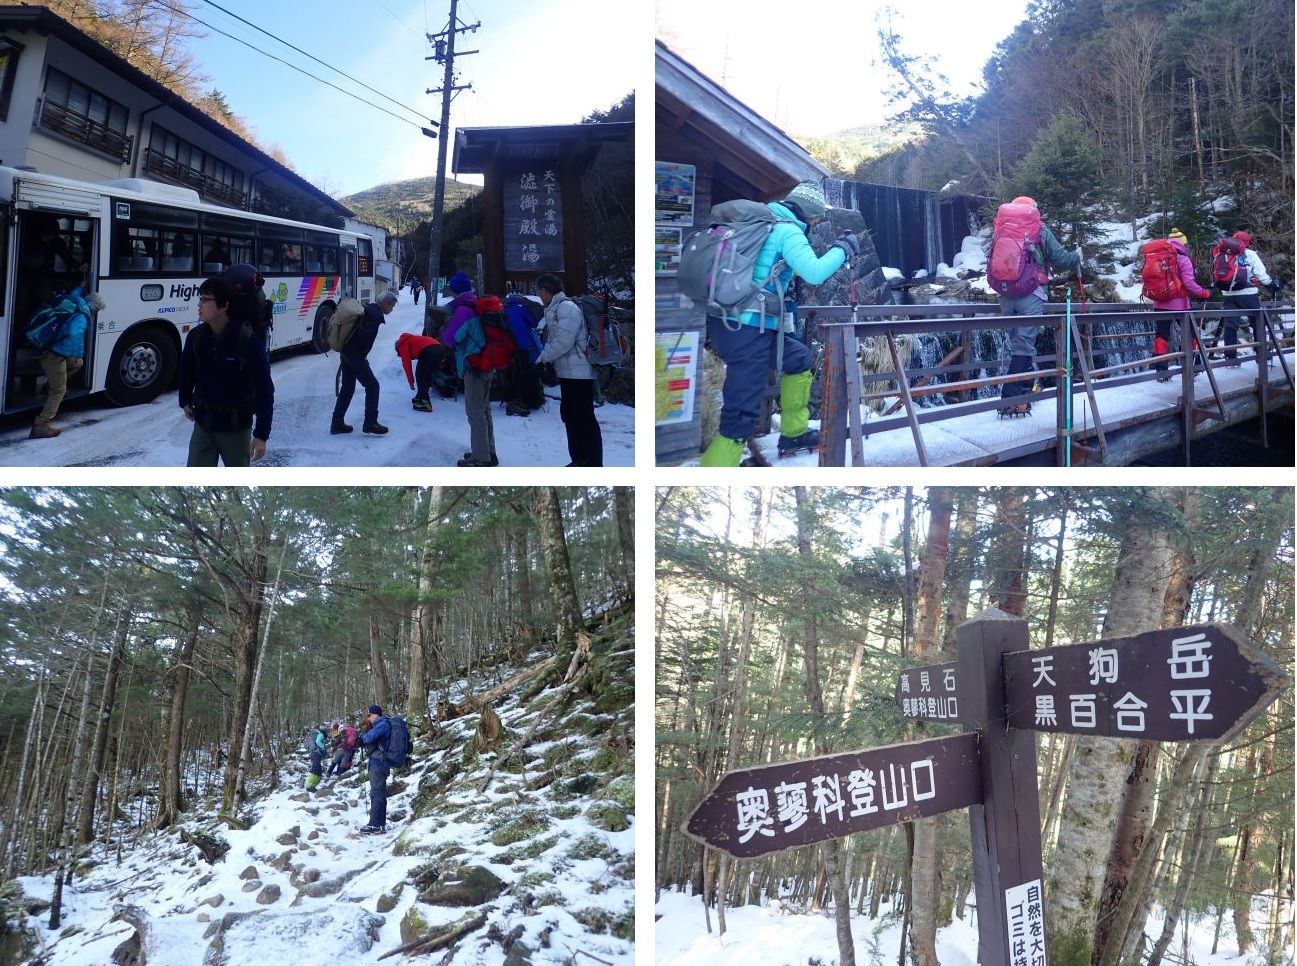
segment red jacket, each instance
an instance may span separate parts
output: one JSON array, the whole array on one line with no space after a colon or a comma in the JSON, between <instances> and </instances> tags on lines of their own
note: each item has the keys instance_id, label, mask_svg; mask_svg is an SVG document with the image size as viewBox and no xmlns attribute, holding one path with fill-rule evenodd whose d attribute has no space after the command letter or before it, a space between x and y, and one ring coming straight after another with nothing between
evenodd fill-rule
<instances>
[{"instance_id":1,"label":"red jacket","mask_svg":"<svg viewBox=\"0 0 1297 966\"><path fill-rule=\"evenodd\" d=\"M409 385L411 389L415 388L415 378L412 366L414 362L426 347L441 345L436 339L410 333L403 333L396 342L396 352L400 356Z\"/></svg>"}]
</instances>

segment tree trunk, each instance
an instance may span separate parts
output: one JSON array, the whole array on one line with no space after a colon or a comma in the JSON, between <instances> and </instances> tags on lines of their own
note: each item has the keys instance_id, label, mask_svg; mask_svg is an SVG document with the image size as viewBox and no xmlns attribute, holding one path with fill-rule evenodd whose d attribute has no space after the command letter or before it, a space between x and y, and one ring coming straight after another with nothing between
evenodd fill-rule
<instances>
[{"instance_id":1,"label":"tree trunk","mask_svg":"<svg viewBox=\"0 0 1297 966\"><path fill-rule=\"evenodd\" d=\"M997 607L1009 614L1022 617L1025 609L1025 518L1024 495L1021 489L1014 487L1005 487L998 490L991 557L989 563L992 573L991 595Z\"/></svg>"},{"instance_id":2,"label":"tree trunk","mask_svg":"<svg viewBox=\"0 0 1297 966\"><path fill-rule=\"evenodd\" d=\"M101 777L105 766L110 727L123 657L132 619L129 602L120 615L104 683L90 766L86 779L86 787L80 803L77 825L76 840L78 844L87 844L93 836L93 823Z\"/></svg>"},{"instance_id":3,"label":"tree trunk","mask_svg":"<svg viewBox=\"0 0 1297 966\"><path fill-rule=\"evenodd\" d=\"M805 566L803 581L803 597L810 611L806 616L803 657L806 675L806 691L816 734L817 754L826 755L831 751L825 733L825 710L819 676L818 659L818 632L815 612L816 602L815 583L812 575L814 563L810 530L812 509L806 487L795 487L797 509L797 543L799 554ZM840 966L855 966L855 954L850 922L850 899L838 859L839 841L835 839L824 844L825 864L834 890L835 920Z\"/></svg>"},{"instance_id":4,"label":"tree trunk","mask_svg":"<svg viewBox=\"0 0 1297 966\"><path fill-rule=\"evenodd\" d=\"M538 487L535 492L534 509L544 557L558 618L558 631L556 652L558 659L553 667L555 675L562 677L576 648L576 635L582 624L581 609L576 595L557 490L552 487Z\"/></svg>"},{"instance_id":5,"label":"tree trunk","mask_svg":"<svg viewBox=\"0 0 1297 966\"><path fill-rule=\"evenodd\" d=\"M1146 837L1152 816L1158 742L1140 740L1136 745L1127 776L1110 851L1096 919L1092 962L1097 965L1116 962L1110 956L1120 952L1124 944L1124 936L1111 932L1120 899L1129 882L1137 855L1146 845ZM1184 619L1192 591L1195 563L1191 543L1181 534L1174 549L1169 577L1162 605L1161 627L1177 627ZM1194 532L1198 521L1199 489L1188 489L1177 492L1184 523L1182 534Z\"/></svg>"},{"instance_id":6,"label":"tree trunk","mask_svg":"<svg viewBox=\"0 0 1297 966\"><path fill-rule=\"evenodd\" d=\"M615 514L622 575L627 599L634 593L634 539L632 515L633 487L613 487Z\"/></svg>"},{"instance_id":7,"label":"tree trunk","mask_svg":"<svg viewBox=\"0 0 1297 966\"><path fill-rule=\"evenodd\" d=\"M912 656L917 663L935 662L938 652L937 628L942 606L941 592L949 548L950 521L953 504L953 491L947 487L933 487L929 492L929 528L920 568L920 579L917 594L917 618ZM915 966L939 966L935 946L937 919L937 889L938 869L936 840L937 818L915 820L913 864L910 877L911 893L908 905L911 911L910 949Z\"/></svg>"},{"instance_id":8,"label":"tree trunk","mask_svg":"<svg viewBox=\"0 0 1297 966\"><path fill-rule=\"evenodd\" d=\"M254 522L255 529L246 579L239 591L239 604L233 641L235 672L234 699L223 783L221 814L226 817L235 815L239 766L239 750L243 747L245 731L248 727L258 645L258 636L267 568L268 519Z\"/></svg>"},{"instance_id":9,"label":"tree trunk","mask_svg":"<svg viewBox=\"0 0 1297 966\"><path fill-rule=\"evenodd\" d=\"M430 725L427 697L426 656L429 646L435 646L435 615L438 605L433 599L436 576L436 534L440 522L443 488L435 485L428 492L425 511L425 534L422 550L416 623L410 650L409 681L409 698L407 709L408 724L415 733L423 733Z\"/></svg>"},{"instance_id":10,"label":"tree trunk","mask_svg":"<svg viewBox=\"0 0 1297 966\"><path fill-rule=\"evenodd\" d=\"M974 545L978 499L978 490L971 488L961 488L956 491L957 506L954 545L947 568L947 605L941 653L949 659L956 654L955 628L967 619L968 608L976 549Z\"/></svg>"},{"instance_id":11,"label":"tree trunk","mask_svg":"<svg viewBox=\"0 0 1297 966\"><path fill-rule=\"evenodd\" d=\"M1076 950L1088 958L1093 952L1094 925L1106 856L1110 853L1119 800L1133 750L1126 741L1081 735L1077 739L1068 778L1058 839L1046 894L1051 898L1046 909L1051 958L1056 950ZM1160 627L1174 550L1167 521L1169 507L1148 507L1144 501L1160 499L1150 492L1132 504L1125 526L1102 634L1104 638L1124 637Z\"/></svg>"},{"instance_id":12,"label":"tree trunk","mask_svg":"<svg viewBox=\"0 0 1297 966\"><path fill-rule=\"evenodd\" d=\"M177 645L177 652L171 670L173 678L166 729L167 744L163 769L160 809L155 823L159 829L175 822L179 814L185 810L184 797L181 790L181 759L183 746L184 716L192 659L198 638L202 612L202 603L198 595L194 593L186 610L187 620L186 632Z\"/></svg>"},{"instance_id":13,"label":"tree trunk","mask_svg":"<svg viewBox=\"0 0 1297 966\"><path fill-rule=\"evenodd\" d=\"M373 687L375 696L374 702L386 710L389 706L391 699L390 683L385 660L381 645L381 636L378 624L380 619L371 613L368 620L369 632L370 661Z\"/></svg>"}]
</instances>

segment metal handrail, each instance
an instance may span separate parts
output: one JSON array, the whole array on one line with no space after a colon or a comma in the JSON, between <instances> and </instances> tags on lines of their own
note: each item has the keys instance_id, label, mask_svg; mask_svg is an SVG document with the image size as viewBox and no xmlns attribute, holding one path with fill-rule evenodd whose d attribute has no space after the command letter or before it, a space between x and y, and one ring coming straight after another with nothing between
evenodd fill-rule
<instances>
[{"instance_id":1,"label":"metal handrail","mask_svg":"<svg viewBox=\"0 0 1297 966\"><path fill-rule=\"evenodd\" d=\"M1192 399L1196 360L1207 373L1216 410L1224 418L1225 408L1213 370L1238 362L1211 356L1251 348L1260 371L1258 391L1264 412L1269 389L1265 369L1275 355L1291 387L1294 381L1283 352L1294 344L1285 319L1294 311L1292 305L1263 304L1253 341L1207 347L1198 326L1201 320L1240 316L1239 308L1159 310L1149 305L1129 303L1091 303L1085 313L1069 312L1067 303L1048 303L1042 315L1002 317L995 302L915 306L877 305L839 306L802 306L799 313L822 329L826 346L825 420L821 434L820 465L839 465L844 444L850 442L854 462L864 454L859 412L836 413L846 398L855 408L868 401L900 396L906 415L878 420L870 425L872 433L909 424L921 465L928 465L920 424L1000 407L999 399L962 404L956 410L917 412L913 399L1051 377L1060 382L1068 373L1055 354L1039 357L1056 365L1017 375L998 375L911 387L911 376L924 377L998 368L1003 362L972 362L909 370L900 365L896 336L1009 329L1023 326L1056 327L1055 345L1065 345L1064 333L1069 331L1080 361L1080 377L1071 392L1085 391L1095 425L1085 433L1098 436L1099 452L1106 458L1106 440L1094 393L1094 379L1105 377L1104 385L1117 386L1153 380L1164 374L1149 367L1159 362L1179 362L1184 390L1180 401L1186 419L1185 448L1188 466L1188 444L1203 410ZM1176 320L1182 343L1176 352L1094 368L1087 339L1082 341L1079 328L1097 322L1137 321L1146 325L1151 320ZM1070 465L1071 450L1079 447L1055 386L1030 394L1030 401L1059 400L1057 445L1060 465ZM884 372L861 373L856 348L861 337L885 338L894 368ZM863 393L865 383L896 382L895 389ZM1113 335L1109 338L1134 338L1152 334L1143 328L1138 334ZM840 396L830 377L847 380ZM1273 329L1276 317L1281 322L1278 336ZM1048 312L1051 305L1058 305L1060 313Z\"/></svg>"}]
</instances>

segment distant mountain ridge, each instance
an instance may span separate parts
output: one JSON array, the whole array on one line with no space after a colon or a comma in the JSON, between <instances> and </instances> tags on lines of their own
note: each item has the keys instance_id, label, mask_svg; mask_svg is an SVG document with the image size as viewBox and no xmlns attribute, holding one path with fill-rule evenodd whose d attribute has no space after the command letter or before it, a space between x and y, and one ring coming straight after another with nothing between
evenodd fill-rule
<instances>
[{"instance_id":1,"label":"distant mountain ridge","mask_svg":"<svg viewBox=\"0 0 1297 966\"><path fill-rule=\"evenodd\" d=\"M414 224L431 218L435 193L435 176L424 177L381 184L341 198L342 203L353 209L359 218L386 227L390 230L408 231ZM479 186L447 179L445 189L445 211L450 212L481 191Z\"/></svg>"},{"instance_id":2,"label":"distant mountain ridge","mask_svg":"<svg viewBox=\"0 0 1297 966\"><path fill-rule=\"evenodd\" d=\"M850 176L861 163L880 156L922 136L920 125L909 123L887 122L856 127L817 137L808 137L799 139L813 157L828 167L838 176Z\"/></svg>"}]
</instances>

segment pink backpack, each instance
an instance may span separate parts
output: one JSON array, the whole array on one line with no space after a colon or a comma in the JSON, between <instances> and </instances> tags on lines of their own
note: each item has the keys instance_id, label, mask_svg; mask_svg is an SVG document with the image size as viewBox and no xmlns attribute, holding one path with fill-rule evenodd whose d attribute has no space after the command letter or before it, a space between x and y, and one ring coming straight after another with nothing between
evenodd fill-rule
<instances>
[{"instance_id":1,"label":"pink backpack","mask_svg":"<svg viewBox=\"0 0 1297 966\"><path fill-rule=\"evenodd\" d=\"M1039 243L1042 226L1040 215L1036 207L1024 204L1005 203L1001 205L995 219L992 246L987 272L988 283L998 294L1015 299L1030 294L1041 284L1038 268L1032 258L1031 248Z\"/></svg>"}]
</instances>

